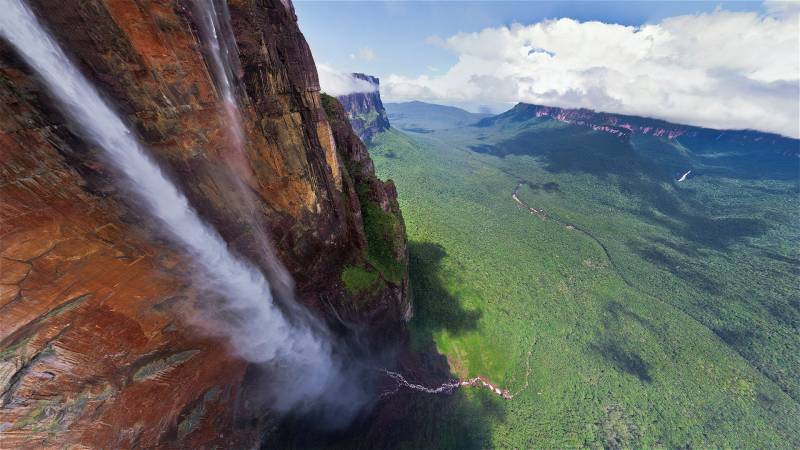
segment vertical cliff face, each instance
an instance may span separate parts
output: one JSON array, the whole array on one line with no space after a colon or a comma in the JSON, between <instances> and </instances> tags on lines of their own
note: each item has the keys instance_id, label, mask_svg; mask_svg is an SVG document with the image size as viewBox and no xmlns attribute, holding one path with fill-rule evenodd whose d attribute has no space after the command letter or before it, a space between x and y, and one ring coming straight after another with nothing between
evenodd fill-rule
<instances>
[{"instance_id":1,"label":"vertical cliff face","mask_svg":"<svg viewBox=\"0 0 800 450\"><path fill-rule=\"evenodd\" d=\"M258 440L264 423L275 418L270 411L255 407L248 394L248 364L234 357L223 339L203 333L183 320L216 298L192 282L189 257L169 244L145 209L127 196L116 172L70 124L36 76L10 46L0 41L0 394L0 430L4 447L19 448L74 444L107 448L146 447L249 446ZM84 74L104 94L203 217L217 229L233 249L275 277L252 222L265 229L280 258L295 279L298 300L345 332L354 325L372 337L375 330L399 329L410 310L407 288L405 236L393 186L376 180L368 156L352 130L342 128L344 111L331 99L321 100L315 65L289 2L278 0L230 0L229 7L241 66L236 71L235 90L247 143L245 156L234 152L220 94L214 84L189 1L88 0L32 0L28 3ZM240 201L237 184L243 181L254 203Z\"/></svg>"},{"instance_id":2,"label":"vertical cliff face","mask_svg":"<svg viewBox=\"0 0 800 450\"><path fill-rule=\"evenodd\" d=\"M359 73L352 73L354 78L366 81L374 86L374 91L354 93L337 97L343 106L352 127L362 141L367 142L377 133L385 130L390 127L388 117L381 100L379 86L379 79L375 77Z\"/></svg>"},{"instance_id":3,"label":"vertical cliff face","mask_svg":"<svg viewBox=\"0 0 800 450\"><path fill-rule=\"evenodd\" d=\"M341 104L335 98L323 94L322 103L327 115L338 150L344 161L342 172L345 185L355 193L365 231L366 247L360 258L349 265L341 275L349 292L367 302L376 290L392 297L380 304L388 306L390 310L372 309L369 313L392 317L402 316L405 320L411 317L411 303L403 300L408 297L408 285L407 268L408 258L404 224L397 199L397 193L394 183L390 180L382 183L374 174L374 165L364 144L354 132L348 120L348 115Z\"/></svg>"}]
</instances>

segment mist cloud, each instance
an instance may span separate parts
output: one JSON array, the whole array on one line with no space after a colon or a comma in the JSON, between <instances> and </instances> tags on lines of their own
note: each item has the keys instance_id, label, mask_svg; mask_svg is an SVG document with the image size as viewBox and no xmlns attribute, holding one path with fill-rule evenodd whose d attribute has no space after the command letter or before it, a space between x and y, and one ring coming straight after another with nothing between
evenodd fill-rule
<instances>
[{"instance_id":1,"label":"mist cloud","mask_svg":"<svg viewBox=\"0 0 800 450\"><path fill-rule=\"evenodd\" d=\"M479 32L457 34L446 39L428 38L431 44L445 47L458 55L458 62L438 76L422 75L416 78L393 75L384 78L382 95L391 100L423 100L446 103L491 104L526 102L565 107L583 107L612 112L654 117L677 122L716 128L752 128L800 138L800 87L800 20L798 8L781 3L767 3L767 13L717 11L710 13L670 17L658 23L636 27L594 21L582 22L567 18L543 21L535 24L483 29Z\"/></svg>"},{"instance_id":2,"label":"mist cloud","mask_svg":"<svg viewBox=\"0 0 800 450\"><path fill-rule=\"evenodd\" d=\"M365 93L376 91L376 86L365 80L354 78L351 74L342 72L324 64L317 65L320 82L321 90L326 93L333 96L340 96L355 93Z\"/></svg>"}]
</instances>

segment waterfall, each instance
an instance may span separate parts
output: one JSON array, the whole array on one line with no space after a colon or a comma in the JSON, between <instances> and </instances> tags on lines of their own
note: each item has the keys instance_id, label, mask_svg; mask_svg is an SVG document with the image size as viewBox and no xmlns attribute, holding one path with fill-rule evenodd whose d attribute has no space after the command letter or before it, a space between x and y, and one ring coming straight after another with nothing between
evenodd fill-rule
<instances>
[{"instance_id":1,"label":"waterfall","mask_svg":"<svg viewBox=\"0 0 800 450\"><path fill-rule=\"evenodd\" d=\"M237 103L233 88L234 79L233 66L238 66L238 56L233 54L236 50L227 4L223 1L220 7L222 17L217 13L213 0L196 0L192 3L196 17L196 22L200 32L201 38L208 49L208 58L217 87L221 94L232 135L233 144L237 151L244 152L245 136Z\"/></svg>"},{"instance_id":2,"label":"waterfall","mask_svg":"<svg viewBox=\"0 0 800 450\"><path fill-rule=\"evenodd\" d=\"M275 255L275 251L259 218L256 198L243 178L251 173L247 147L247 138L234 90L235 74L241 71L236 43L226 0L218 3L213 0L194 0L192 4L192 16L199 32L200 38L205 47L205 57L223 106L225 124L229 133L229 142L232 152L226 152L225 157L229 170L229 179L235 187L238 198L232 199L247 209L243 217L247 220L261 251L261 262L266 265L269 272L272 276L273 290L277 290L283 297L293 297L294 284L291 276ZM291 298L283 306L291 307L293 303Z\"/></svg>"},{"instance_id":3,"label":"waterfall","mask_svg":"<svg viewBox=\"0 0 800 450\"><path fill-rule=\"evenodd\" d=\"M317 402L329 392L341 389L344 382L328 336L306 324L290 322L273 301L268 281L260 270L232 252L217 231L203 221L176 186L170 182L130 130L42 27L30 9L20 0L6 0L0 15L0 36L10 43L41 79L66 114L85 134L89 140L102 149L107 160L130 185L130 191L162 225L166 235L188 253L210 289L221 297L226 326L214 331L225 335L235 352L246 360L267 365L281 375L272 378L280 382L271 399L273 409L286 410ZM328 402L339 403L340 398Z\"/></svg>"}]
</instances>

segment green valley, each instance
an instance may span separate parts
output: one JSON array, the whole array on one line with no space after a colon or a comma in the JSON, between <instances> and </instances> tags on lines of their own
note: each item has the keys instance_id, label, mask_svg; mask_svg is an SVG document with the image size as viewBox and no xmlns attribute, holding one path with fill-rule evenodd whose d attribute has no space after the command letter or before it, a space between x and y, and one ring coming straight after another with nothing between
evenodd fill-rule
<instances>
[{"instance_id":1,"label":"green valley","mask_svg":"<svg viewBox=\"0 0 800 450\"><path fill-rule=\"evenodd\" d=\"M396 433L370 432L361 437L370 446L462 448L601 447L800 447L800 316L797 277L800 271L798 208L797 158L749 146L645 136L625 138L545 118L501 117L479 126L465 124L463 110L449 127L438 108L436 125L425 127L424 118L406 110L399 116L387 105L393 128L374 137L370 150L380 178L395 180L408 232L415 311L411 326L411 344L416 351L444 354L454 378L482 376L518 395L508 402L483 390L463 390L447 399L407 393L406 418L392 425ZM673 174L690 169L698 175L678 183Z\"/></svg>"}]
</instances>

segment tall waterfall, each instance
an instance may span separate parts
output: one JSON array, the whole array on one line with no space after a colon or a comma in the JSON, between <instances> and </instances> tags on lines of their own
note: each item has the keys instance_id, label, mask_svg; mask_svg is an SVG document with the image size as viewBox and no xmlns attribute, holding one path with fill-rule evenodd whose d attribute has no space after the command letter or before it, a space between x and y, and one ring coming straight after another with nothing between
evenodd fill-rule
<instances>
[{"instance_id":1,"label":"tall waterfall","mask_svg":"<svg viewBox=\"0 0 800 450\"><path fill-rule=\"evenodd\" d=\"M294 283L288 272L275 255L275 251L259 218L257 201L248 184L251 173L247 148L247 138L235 91L235 75L241 71L235 38L232 27L227 1L203 0L194 0L191 4L192 15L205 49L205 57L224 109L223 120L226 126L231 152L226 152L224 158L228 164L230 181L236 188L236 202L246 210L243 216L258 243L262 258L261 262L266 265L273 282L273 289L286 297L293 296ZM291 298L289 304L283 305L292 307Z\"/></svg>"},{"instance_id":2,"label":"tall waterfall","mask_svg":"<svg viewBox=\"0 0 800 450\"><path fill-rule=\"evenodd\" d=\"M215 6L214 0L195 0L192 4L201 36L208 50L208 58L216 84L224 102L227 119L231 132L234 147L240 152L245 152L245 135L242 124L233 87L234 81L234 64L238 69L238 57L233 34L231 27L229 11L225 2L220 3L220 13Z\"/></svg>"},{"instance_id":3,"label":"tall waterfall","mask_svg":"<svg viewBox=\"0 0 800 450\"><path fill-rule=\"evenodd\" d=\"M223 333L240 356L255 363L263 363L276 368L279 389L273 393L272 408L288 410L322 400L338 403L340 399L326 400L326 394L343 388L343 379L327 335L302 323L292 323L274 304L268 282L260 270L230 251L226 243L215 229L203 222L186 198L167 178L141 145L135 136L47 33L27 6L20 0L5 0L0 18L0 36L10 43L39 76L67 115L104 154L107 159L129 183L131 191L161 223L167 235L187 252L213 291L222 298L225 315L232 318L233 323L214 331Z\"/></svg>"}]
</instances>

